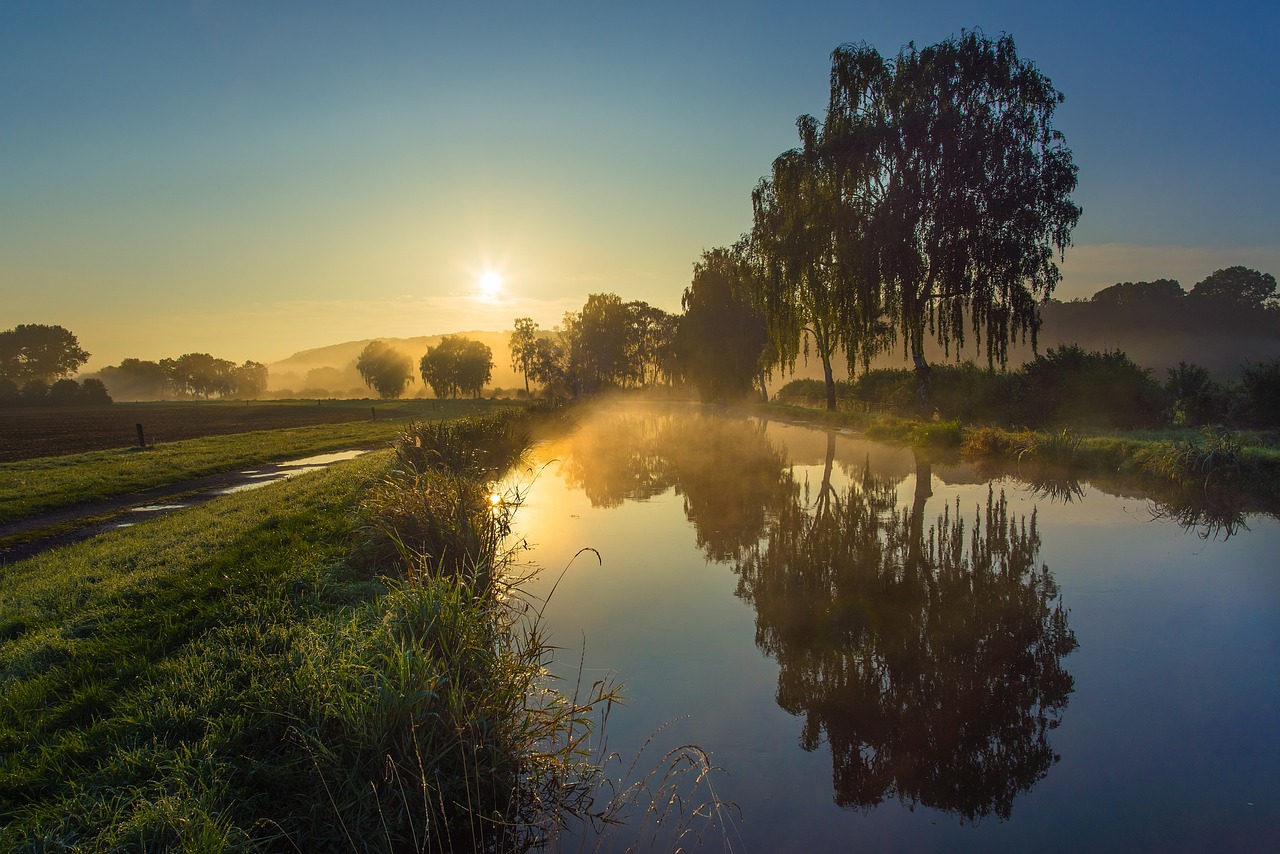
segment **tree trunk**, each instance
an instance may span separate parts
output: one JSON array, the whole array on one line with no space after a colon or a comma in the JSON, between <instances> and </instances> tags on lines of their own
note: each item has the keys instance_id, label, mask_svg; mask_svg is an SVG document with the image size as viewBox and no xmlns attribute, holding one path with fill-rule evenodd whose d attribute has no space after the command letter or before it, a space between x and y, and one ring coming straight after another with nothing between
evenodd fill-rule
<instances>
[{"instance_id":1,"label":"tree trunk","mask_svg":"<svg viewBox=\"0 0 1280 854\"><path fill-rule=\"evenodd\" d=\"M827 406L827 410L832 412L836 411L836 392L832 369L829 356L824 354L822 358L823 367L826 386Z\"/></svg>"},{"instance_id":2,"label":"tree trunk","mask_svg":"<svg viewBox=\"0 0 1280 854\"><path fill-rule=\"evenodd\" d=\"M918 567L922 557L924 534L924 512L927 501L932 495L931 480L931 462L922 456L919 451L913 451L916 469L914 494L910 518L908 561L913 567Z\"/></svg>"},{"instance_id":3,"label":"tree trunk","mask_svg":"<svg viewBox=\"0 0 1280 854\"><path fill-rule=\"evenodd\" d=\"M767 390L766 379L764 371L762 370L757 377L759 384L762 397L762 402L767 404L769 402L769 398Z\"/></svg>"},{"instance_id":4,"label":"tree trunk","mask_svg":"<svg viewBox=\"0 0 1280 854\"><path fill-rule=\"evenodd\" d=\"M932 412L931 401L931 368L926 361L923 353L916 352L912 355L917 385L917 408L919 416L928 420Z\"/></svg>"}]
</instances>

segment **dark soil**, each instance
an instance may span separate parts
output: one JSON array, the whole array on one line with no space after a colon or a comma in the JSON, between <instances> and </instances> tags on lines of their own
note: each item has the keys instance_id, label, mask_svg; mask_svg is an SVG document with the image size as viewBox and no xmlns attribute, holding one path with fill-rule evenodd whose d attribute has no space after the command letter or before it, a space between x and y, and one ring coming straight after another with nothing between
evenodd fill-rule
<instances>
[{"instance_id":1,"label":"dark soil","mask_svg":"<svg viewBox=\"0 0 1280 854\"><path fill-rule=\"evenodd\" d=\"M147 443L168 442L208 436L365 420L372 418L369 405L334 404L205 402L201 403L121 403L96 407L38 408L0 408L0 463L27 459L135 446L138 442L136 424L142 423Z\"/></svg>"}]
</instances>

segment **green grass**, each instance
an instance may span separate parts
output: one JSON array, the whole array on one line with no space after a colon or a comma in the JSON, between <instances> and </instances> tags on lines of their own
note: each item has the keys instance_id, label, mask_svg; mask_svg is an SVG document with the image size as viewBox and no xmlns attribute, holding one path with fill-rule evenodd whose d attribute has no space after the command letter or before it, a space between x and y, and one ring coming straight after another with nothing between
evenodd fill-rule
<instances>
[{"instance_id":1,"label":"green grass","mask_svg":"<svg viewBox=\"0 0 1280 854\"><path fill-rule=\"evenodd\" d=\"M225 672L193 682L194 666L207 670L214 657L190 660L195 647L208 647L216 633L241 632L240 641L259 647L298 631L308 618L377 594L378 584L334 571L351 545L354 506L386 462L382 455L159 519L0 569L0 581L7 593L0 608L0 695L0 840L7 851L32 838L23 829L40 828L55 849L63 842L113 826L123 834L111 844L132 845L127 827L138 823L160 833L143 812L164 811L158 781L170 775L185 778L202 750L208 753L208 716L222 703L224 716L253 678L254 657L237 666L222 655ZM214 784L181 778L174 790Z\"/></svg>"},{"instance_id":2,"label":"green grass","mask_svg":"<svg viewBox=\"0 0 1280 854\"><path fill-rule=\"evenodd\" d=\"M349 559L369 532L364 510L371 494L415 488L382 452L165 517L0 569L0 820L0 851L240 850L518 850L547 833L557 818L586 809L597 774L583 747L599 704L612 700L611 686L597 685L575 699L550 689L543 675L549 649L492 549L447 572L405 572L403 566ZM477 528L488 543L500 522L486 505L456 521Z\"/></svg>"},{"instance_id":3,"label":"green grass","mask_svg":"<svg viewBox=\"0 0 1280 854\"><path fill-rule=\"evenodd\" d=\"M1280 450L1274 433L1193 428L1115 432L1090 435L1069 430L1037 431L984 426L965 426L956 421L934 423L884 414L832 412L804 407L774 404L751 407L755 414L856 429L877 440L923 448L960 448L969 459L1002 459L1031 462L1072 469L1080 473L1108 473L1169 486L1240 489L1269 501L1280 499Z\"/></svg>"},{"instance_id":4,"label":"green grass","mask_svg":"<svg viewBox=\"0 0 1280 854\"><path fill-rule=\"evenodd\" d=\"M216 473L235 471L255 465L391 441L405 428L404 422L380 420L239 433L159 444L146 450L126 449L94 452L0 464L0 525L81 503L109 498ZM422 417L451 418L500 405L484 401L393 401L378 403L380 416L414 414Z\"/></svg>"}]
</instances>

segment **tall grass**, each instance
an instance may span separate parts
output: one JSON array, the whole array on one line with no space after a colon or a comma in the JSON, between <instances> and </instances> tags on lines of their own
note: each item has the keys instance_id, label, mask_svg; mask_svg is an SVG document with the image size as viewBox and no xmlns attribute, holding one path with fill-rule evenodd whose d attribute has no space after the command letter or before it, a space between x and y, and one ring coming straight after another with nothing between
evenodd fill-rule
<instances>
[{"instance_id":1,"label":"tall grass","mask_svg":"<svg viewBox=\"0 0 1280 854\"><path fill-rule=\"evenodd\" d=\"M0 569L7 596L0 604L0 848L7 851L260 850L400 851L525 850L552 837L573 815L601 814L595 802L599 772L589 739L616 696L615 685L602 681L568 694L556 689L545 667L550 654L533 607L521 597L501 535L517 502L479 507L463 474L416 474L409 479L388 452L247 493ZM379 495L397 500L416 490L417 502L384 520L388 531L456 525L455 545L438 550L405 549L395 561L349 561L351 547L367 536Z\"/></svg>"}]
</instances>

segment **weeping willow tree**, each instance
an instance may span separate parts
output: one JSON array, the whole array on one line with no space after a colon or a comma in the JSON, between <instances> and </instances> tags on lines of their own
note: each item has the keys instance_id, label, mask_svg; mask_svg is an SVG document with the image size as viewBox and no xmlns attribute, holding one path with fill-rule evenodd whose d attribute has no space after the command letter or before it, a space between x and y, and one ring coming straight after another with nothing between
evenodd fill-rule
<instances>
[{"instance_id":1,"label":"weeping willow tree","mask_svg":"<svg viewBox=\"0 0 1280 854\"><path fill-rule=\"evenodd\" d=\"M866 365L886 340L879 326L879 294L873 278L861 274L865 253L852 236L864 233L859 216L861 189L848 182L825 151L823 130L812 116L803 116L796 122L802 146L784 153L773 162L771 177L761 180L753 192L753 227L750 244L760 267L755 296L767 324L775 363L791 371L802 352L807 361L811 349L823 366L828 410L836 409L833 363L837 349L844 349L850 366L859 361Z\"/></svg>"},{"instance_id":2,"label":"weeping willow tree","mask_svg":"<svg viewBox=\"0 0 1280 854\"><path fill-rule=\"evenodd\" d=\"M964 345L968 329L991 364L1006 364L1008 343L1029 334L1034 347L1040 322L1038 307L1061 279L1057 265L1082 211L1069 198L1077 183L1077 167L1052 119L1063 97L1032 63L1019 57L1011 36L990 39L980 33L964 32L960 36L920 50L909 44L890 60L865 44L842 46L833 52L829 109L818 141L841 204L829 218L834 256L859 257L861 287L843 290L845 327L860 322L868 289L874 287L916 369L922 408L927 408L929 368L924 353L925 338L934 337L946 353Z\"/></svg>"}]
</instances>

